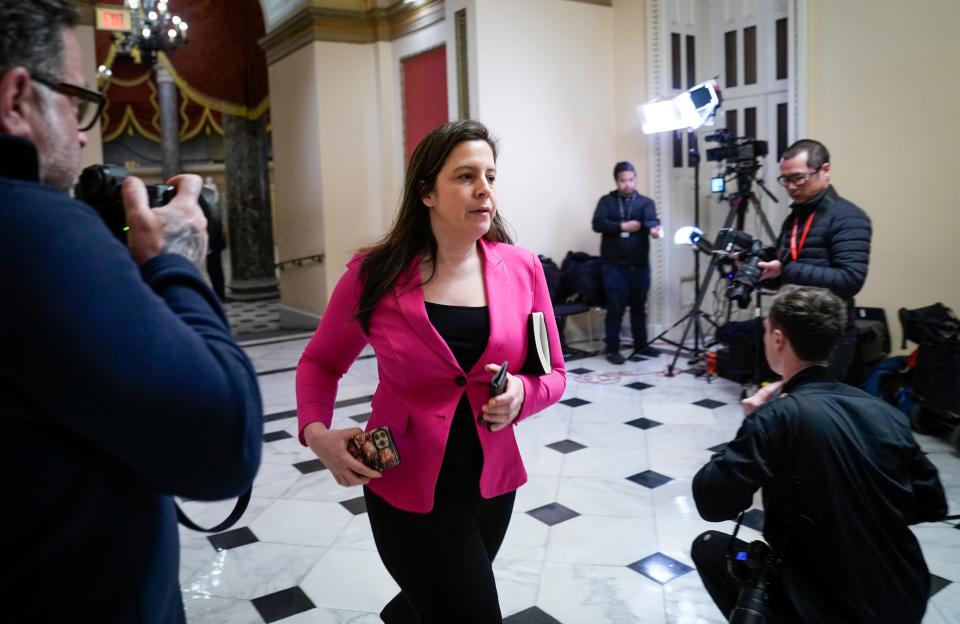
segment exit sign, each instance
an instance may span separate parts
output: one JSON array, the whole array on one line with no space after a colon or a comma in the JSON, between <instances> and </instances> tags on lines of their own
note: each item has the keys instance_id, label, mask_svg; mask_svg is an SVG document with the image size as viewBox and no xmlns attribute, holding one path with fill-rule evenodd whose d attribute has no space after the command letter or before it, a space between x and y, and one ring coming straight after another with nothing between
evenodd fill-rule
<instances>
[{"instance_id":1,"label":"exit sign","mask_svg":"<svg viewBox=\"0 0 960 624\"><path fill-rule=\"evenodd\" d=\"M114 31L127 32L131 31L132 25L131 15L128 9L111 6L96 6L96 25L98 29L108 31Z\"/></svg>"}]
</instances>

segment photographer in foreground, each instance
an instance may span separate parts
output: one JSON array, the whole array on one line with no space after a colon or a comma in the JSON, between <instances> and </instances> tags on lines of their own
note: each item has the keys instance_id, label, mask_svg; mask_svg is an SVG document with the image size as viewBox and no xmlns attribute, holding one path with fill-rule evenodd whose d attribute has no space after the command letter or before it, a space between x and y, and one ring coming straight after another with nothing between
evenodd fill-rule
<instances>
[{"instance_id":1,"label":"photographer in foreground","mask_svg":"<svg viewBox=\"0 0 960 624\"><path fill-rule=\"evenodd\" d=\"M14 506L2 519L5 561L0 586L8 621L184 622L178 579L179 546L173 494L207 501L235 496L250 486L260 461L262 418L256 375L250 363L233 339L217 300L196 269L206 251L206 224L197 203L202 181L195 175L173 179L178 194L166 207L150 210L143 182L129 177L122 186L129 234L129 249L122 247L92 208L66 195L80 169L80 151L102 105L102 95L85 87L74 5L68 0L0 0L0 281L6 294L0 317L0 404L5 428L0 463L3 493ZM51 594L46 600L27 599L42 592Z\"/></svg>"},{"instance_id":2,"label":"photographer in foreground","mask_svg":"<svg viewBox=\"0 0 960 624\"><path fill-rule=\"evenodd\" d=\"M857 335L854 323L854 297L863 287L868 269L872 231L871 220L862 209L840 197L830 183L831 169L829 152L823 143L803 138L786 149L780 160L780 175L777 179L793 201L790 214L783 223L776 245L775 259L758 265L762 270L761 281L780 277L781 283L827 288L844 300L847 307L847 322L842 338L829 359L829 369L838 380L844 381L855 354Z\"/></svg>"},{"instance_id":3,"label":"photographer in foreground","mask_svg":"<svg viewBox=\"0 0 960 624\"><path fill-rule=\"evenodd\" d=\"M844 303L826 290L792 287L779 294L772 304L763 339L770 368L783 376L783 382L766 387L743 402L746 417L734 439L694 476L693 493L700 515L708 521L730 520L751 506L755 491L761 487L765 512L763 533L779 563L770 567L770 622L862 623L893 622L904 624L921 622L930 589L930 577L919 545L908 525L941 519L948 509L936 470L915 444L906 415L877 398L832 379L824 363L845 327ZM728 572L729 535L709 530L694 540L691 555L707 590L725 616L730 617L742 589L756 584L754 579L738 579ZM746 543L733 539L733 549L747 550Z\"/></svg>"}]
</instances>

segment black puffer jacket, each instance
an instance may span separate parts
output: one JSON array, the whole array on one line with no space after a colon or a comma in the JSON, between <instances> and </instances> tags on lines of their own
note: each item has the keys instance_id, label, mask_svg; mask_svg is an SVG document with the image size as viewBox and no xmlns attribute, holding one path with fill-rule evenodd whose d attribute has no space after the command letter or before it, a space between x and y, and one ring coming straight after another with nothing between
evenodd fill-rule
<instances>
[{"instance_id":1,"label":"black puffer jacket","mask_svg":"<svg viewBox=\"0 0 960 624\"><path fill-rule=\"evenodd\" d=\"M849 303L863 287L868 269L872 229L871 221L865 212L854 204L838 196L834 188L831 186L809 204L794 205L792 213L785 220L777 243L776 256L784 264L781 276L782 283L828 288ZM798 244L811 211L815 211L809 233L797 259L792 261L790 249L791 237L794 224L798 220Z\"/></svg>"}]
</instances>

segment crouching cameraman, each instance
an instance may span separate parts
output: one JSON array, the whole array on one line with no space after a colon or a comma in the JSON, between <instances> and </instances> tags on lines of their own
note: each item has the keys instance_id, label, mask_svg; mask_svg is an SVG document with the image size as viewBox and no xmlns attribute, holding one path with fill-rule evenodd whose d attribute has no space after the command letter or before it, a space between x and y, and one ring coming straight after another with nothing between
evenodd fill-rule
<instances>
[{"instance_id":1,"label":"crouching cameraman","mask_svg":"<svg viewBox=\"0 0 960 624\"><path fill-rule=\"evenodd\" d=\"M746 417L734 439L694 476L693 493L700 515L708 521L730 520L751 506L754 492L761 487L765 512L763 533L777 561L764 561L764 547L754 548L713 530L696 537L691 555L707 590L725 617L752 600L751 610L767 614L768 619L741 620L744 611L737 611L730 621L843 623L920 623L931 587L929 573L910 524L938 520L947 514L945 496L936 470L917 446L904 413L860 390L833 380L824 364L845 328L845 303L827 290L789 286L774 299L765 327L765 353L772 369L783 376L783 382L764 388L743 402ZM755 554L760 561L737 579L727 570L742 571Z\"/></svg>"},{"instance_id":2,"label":"crouching cameraman","mask_svg":"<svg viewBox=\"0 0 960 624\"><path fill-rule=\"evenodd\" d=\"M0 458L0 490L12 506L0 519L4 558L0 592L8 622L59 622L63 621L181 623L185 618L178 580L178 532L172 495L208 500L234 497L250 487L260 461L262 424L261 404L254 368L233 339L219 303L196 269L207 249L206 224L197 203L202 181L195 175L173 179L177 194L167 206L151 211L143 183L131 177L123 183L129 246L122 246L93 209L67 195L80 169L80 151L104 101L85 83L72 0L0 0L0 282L5 296L0 311L0 407L4 428Z\"/></svg>"}]
</instances>

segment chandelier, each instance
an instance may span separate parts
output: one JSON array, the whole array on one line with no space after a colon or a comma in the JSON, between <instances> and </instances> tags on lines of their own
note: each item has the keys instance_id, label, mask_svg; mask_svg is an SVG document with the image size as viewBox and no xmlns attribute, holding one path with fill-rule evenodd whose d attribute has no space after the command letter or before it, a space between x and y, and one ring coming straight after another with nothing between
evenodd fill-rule
<instances>
[{"instance_id":1,"label":"chandelier","mask_svg":"<svg viewBox=\"0 0 960 624\"><path fill-rule=\"evenodd\" d=\"M157 53L161 51L169 52L188 40L188 24L177 15L172 14L168 9L168 0L124 0L124 6L130 13L129 31L118 33L117 52L129 55L139 63L144 56L149 65L155 62Z\"/></svg>"}]
</instances>

